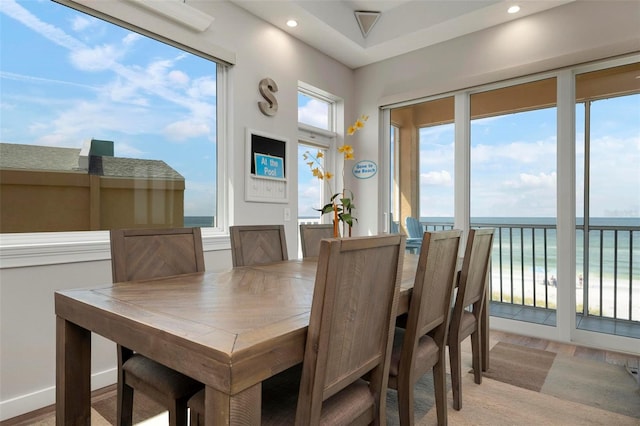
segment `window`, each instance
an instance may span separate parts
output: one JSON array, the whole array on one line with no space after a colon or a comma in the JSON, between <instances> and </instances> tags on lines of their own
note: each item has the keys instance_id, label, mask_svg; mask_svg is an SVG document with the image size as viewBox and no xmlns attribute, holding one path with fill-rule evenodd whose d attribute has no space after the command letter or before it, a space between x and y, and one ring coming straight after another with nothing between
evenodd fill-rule
<instances>
[{"instance_id":1,"label":"window","mask_svg":"<svg viewBox=\"0 0 640 426\"><path fill-rule=\"evenodd\" d=\"M640 72L640 64L635 63L605 69L579 73L576 77L576 220L577 224L576 265L579 274L576 284L576 311L586 317L591 316L640 321L640 234L637 230L640 225L640 86L636 77ZM579 329L590 329L594 323L583 319L576 324Z\"/></svg>"},{"instance_id":2,"label":"window","mask_svg":"<svg viewBox=\"0 0 640 426\"><path fill-rule=\"evenodd\" d=\"M127 227L217 226L218 211L217 122L218 77L224 66L53 2L3 2L2 39L13 41L2 45L2 131L0 149L0 171L2 178L0 232L82 231Z\"/></svg>"},{"instance_id":3,"label":"window","mask_svg":"<svg viewBox=\"0 0 640 426\"><path fill-rule=\"evenodd\" d=\"M418 218L421 222L438 223L438 227L452 225L454 216L454 97L445 97L391 110L392 131L391 138L394 175L395 182L391 181L392 211L393 219L402 230L405 226L406 217Z\"/></svg>"},{"instance_id":4,"label":"window","mask_svg":"<svg viewBox=\"0 0 640 426\"><path fill-rule=\"evenodd\" d=\"M312 174L309 166L303 157L307 152L318 160L323 166L333 164L332 146L334 146L336 136L335 127L336 101L326 94L317 89L301 84L298 94L298 119L299 133L298 156L298 220L305 222L320 222L322 218L318 210L327 203L330 196L324 181L320 180ZM316 155L320 152L321 156Z\"/></svg>"},{"instance_id":5,"label":"window","mask_svg":"<svg viewBox=\"0 0 640 426\"><path fill-rule=\"evenodd\" d=\"M557 277L555 232L556 214L556 174L557 160L556 137L557 133L556 88L555 77L477 93L471 95L471 185L470 189L471 223L490 224L498 229L495 238L502 250L494 251L494 259L500 267L492 278L492 299L527 306L556 307L556 287L544 285ZM531 229L524 229L516 224L531 224Z\"/></svg>"}]
</instances>

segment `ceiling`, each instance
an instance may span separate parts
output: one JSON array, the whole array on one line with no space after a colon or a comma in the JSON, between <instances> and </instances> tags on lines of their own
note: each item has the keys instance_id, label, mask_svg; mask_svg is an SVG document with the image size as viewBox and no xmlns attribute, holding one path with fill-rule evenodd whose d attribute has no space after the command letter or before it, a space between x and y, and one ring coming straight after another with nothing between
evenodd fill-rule
<instances>
[{"instance_id":1,"label":"ceiling","mask_svg":"<svg viewBox=\"0 0 640 426\"><path fill-rule=\"evenodd\" d=\"M356 68L484 29L568 3L576 0L386 0L230 0L235 4L352 68ZM381 12L365 38L356 18L355 11ZM517 3L521 8L520 13L507 14L508 7ZM290 29L285 23L290 19L298 20L298 26ZM372 20L375 15L364 15Z\"/></svg>"}]
</instances>

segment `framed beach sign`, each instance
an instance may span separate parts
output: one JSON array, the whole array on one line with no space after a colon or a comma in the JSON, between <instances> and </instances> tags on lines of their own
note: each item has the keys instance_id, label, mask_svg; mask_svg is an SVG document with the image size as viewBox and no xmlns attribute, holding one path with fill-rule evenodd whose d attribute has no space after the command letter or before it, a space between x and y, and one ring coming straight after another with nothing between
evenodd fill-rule
<instances>
[{"instance_id":1,"label":"framed beach sign","mask_svg":"<svg viewBox=\"0 0 640 426\"><path fill-rule=\"evenodd\" d=\"M256 130L247 128L246 133L246 162L245 197L246 201L276 203L288 203L288 182L286 168L287 139Z\"/></svg>"}]
</instances>

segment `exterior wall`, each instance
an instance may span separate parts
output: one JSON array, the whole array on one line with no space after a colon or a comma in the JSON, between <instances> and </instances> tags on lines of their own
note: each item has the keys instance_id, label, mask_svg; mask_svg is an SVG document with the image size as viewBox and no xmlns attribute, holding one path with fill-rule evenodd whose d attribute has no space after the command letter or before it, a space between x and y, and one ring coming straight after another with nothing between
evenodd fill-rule
<instances>
[{"instance_id":1,"label":"exterior wall","mask_svg":"<svg viewBox=\"0 0 640 426\"><path fill-rule=\"evenodd\" d=\"M5 170L0 170L0 205L11 207L0 209L0 233L80 231L101 230L141 226L148 227L183 227L183 205L184 181L176 181L106 178L85 174L87 173Z\"/></svg>"},{"instance_id":2,"label":"exterior wall","mask_svg":"<svg viewBox=\"0 0 640 426\"><path fill-rule=\"evenodd\" d=\"M0 203L3 207L0 211L0 232L34 232L90 230L89 176L85 173L38 172L28 171L17 171L1 170L0 175Z\"/></svg>"},{"instance_id":3,"label":"exterior wall","mask_svg":"<svg viewBox=\"0 0 640 426\"><path fill-rule=\"evenodd\" d=\"M143 227L149 228L158 227L184 227L184 193L185 185L184 181L131 179L103 178L100 181L100 229Z\"/></svg>"}]
</instances>

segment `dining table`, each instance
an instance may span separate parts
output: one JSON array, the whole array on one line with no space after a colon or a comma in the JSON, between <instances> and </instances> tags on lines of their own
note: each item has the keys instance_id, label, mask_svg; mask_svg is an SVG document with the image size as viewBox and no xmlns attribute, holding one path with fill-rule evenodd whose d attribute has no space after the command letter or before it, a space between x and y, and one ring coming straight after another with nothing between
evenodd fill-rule
<instances>
[{"instance_id":1,"label":"dining table","mask_svg":"<svg viewBox=\"0 0 640 426\"><path fill-rule=\"evenodd\" d=\"M56 291L55 296L56 330L56 425L89 425L91 416L91 333L95 333L133 350L203 383L205 387L205 420L207 425L260 425L262 381L302 362L315 280L317 258L291 260L262 265L236 267L223 271L210 271L146 280L112 283L100 287ZM419 255L404 254L398 316L408 311Z\"/></svg>"}]
</instances>

